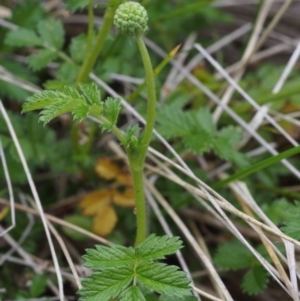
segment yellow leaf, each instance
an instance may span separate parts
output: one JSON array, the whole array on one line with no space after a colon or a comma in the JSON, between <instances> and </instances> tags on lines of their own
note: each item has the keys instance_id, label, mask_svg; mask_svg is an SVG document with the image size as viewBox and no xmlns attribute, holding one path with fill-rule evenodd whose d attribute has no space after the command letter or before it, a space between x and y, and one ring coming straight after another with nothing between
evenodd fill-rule
<instances>
[{"instance_id":1,"label":"yellow leaf","mask_svg":"<svg viewBox=\"0 0 300 301\"><path fill-rule=\"evenodd\" d=\"M83 214L87 216L95 215L102 212L107 208L111 206L112 199L113 193L110 189L105 189L101 190L92 192L84 197L80 202L79 205L80 208L83 209Z\"/></svg>"},{"instance_id":2,"label":"yellow leaf","mask_svg":"<svg viewBox=\"0 0 300 301\"><path fill-rule=\"evenodd\" d=\"M115 210L111 207L106 207L102 212L97 214L94 218L93 223L93 232L101 236L106 236L110 234L114 228L116 224L117 220L117 216Z\"/></svg>"},{"instance_id":3,"label":"yellow leaf","mask_svg":"<svg viewBox=\"0 0 300 301\"><path fill-rule=\"evenodd\" d=\"M102 178L106 179L107 180L111 180L117 177L117 176L120 172L120 168L114 163L110 160L106 158L99 158L98 160L97 158L97 163L95 167L95 170L98 175Z\"/></svg>"},{"instance_id":4,"label":"yellow leaf","mask_svg":"<svg viewBox=\"0 0 300 301\"><path fill-rule=\"evenodd\" d=\"M128 189L127 187L123 193L116 192L114 193L113 202L118 205L124 207L131 207L135 206L135 200L133 188L129 187Z\"/></svg>"},{"instance_id":5,"label":"yellow leaf","mask_svg":"<svg viewBox=\"0 0 300 301\"><path fill-rule=\"evenodd\" d=\"M132 178L130 172L128 171L123 171L117 175L116 180L119 184L125 185L128 186L132 186L133 184Z\"/></svg>"},{"instance_id":6,"label":"yellow leaf","mask_svg":"<svg viewBox=\"0 0 300 301\"><path fill-rule=\"evenodd\" d=\"M5 218L9 211L9 207L7 206L5 207L1 210L0 211L0 221Z\"/></svg>"}]
</instances>

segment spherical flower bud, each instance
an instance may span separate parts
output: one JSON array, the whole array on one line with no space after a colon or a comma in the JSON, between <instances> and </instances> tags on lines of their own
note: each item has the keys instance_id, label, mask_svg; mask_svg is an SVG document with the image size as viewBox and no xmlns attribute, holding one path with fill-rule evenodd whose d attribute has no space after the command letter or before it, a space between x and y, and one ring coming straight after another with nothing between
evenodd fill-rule
<instances>
[{"instance_id":1,"label":"spherical flower bud","mask_svg":"<svg viewBox=\"0 0 300 301\"><path fill-rule=\"evenodd\" d=\"M138 3L129 1L122 4L117 8L114 19L114 23L118 30L124 34L129 36L142 35L148 30L147 24L148 22L148 17L146 9Z\"/></svg>"}]
</instances>

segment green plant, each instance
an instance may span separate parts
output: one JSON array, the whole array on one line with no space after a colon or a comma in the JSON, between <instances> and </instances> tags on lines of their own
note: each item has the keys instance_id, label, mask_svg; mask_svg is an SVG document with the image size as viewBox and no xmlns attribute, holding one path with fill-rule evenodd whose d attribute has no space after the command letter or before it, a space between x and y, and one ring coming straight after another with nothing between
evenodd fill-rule
<instances>
[{"instance_id":1,"label":"green plant","mask_svg":"<svg viewBox=\"0 0 300 301\"><path fill-rule=\"evenodd\" d=\"M88 49L92 47L90 56L86 54L76 82L75 87L63 86L53 90L46 90L29 97L23 107L22 113L41 109L40 119L45 125L54 118L68 112L72 112L73 120L81 121L87 117L96 117L102 124L100 128L104 131L111 131L117 136L127 153L133 181L137 220L137 231L135 243L135 248L127 248L120 246L113 246L109 248L99 246L94 250L88 250L88 255L85 256L86 263L90 268L102 270L99 272L94 272L91 277L83 282L83 287L80 291L81 299L86 301L95 300L110 300L117 297L121 300L145 300L138 284L164 295L181 297L190 295L190 282L186 277L185 273L177 271L177 267L165 265L154 261L175 252L182 246L178 238L157 237L151 234L146 240L147 232L147 223L143 181L143 170L147 151L151 138L155 120L156 100L156 95L153 70L148 52L141 35L146 32L148 19L146 10L139 4L134 2L126 2L117 7L120 1L110 0L105 17L103 26L93 47L91 42L87 41ZM101 101L100 92L94 83L81 83L86 81L102 48L103 42L111 25L114 12L115 14L115 25L121 32L135 38L141 55L145 71L148 96L146 124L143 133L136 135L141 130L137 125L128 127L123 133L116 125L121 108L121 99L108 97L105 101ZM43 45L35 35L36 45ZM61 43L51 43L59 49ZM93 37L90 30L88 40ZM92 23L92 12L89 16ZM34 37L31 32L30 41Z\"/></svg>"}]
</instances>

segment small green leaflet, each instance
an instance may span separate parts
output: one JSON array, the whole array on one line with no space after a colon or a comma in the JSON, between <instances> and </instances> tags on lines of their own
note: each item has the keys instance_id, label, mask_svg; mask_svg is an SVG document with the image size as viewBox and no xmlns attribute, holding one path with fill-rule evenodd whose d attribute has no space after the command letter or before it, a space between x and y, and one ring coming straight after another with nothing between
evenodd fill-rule
<instances>
[{"instance_id":1,"label":"small green leaflet","mask_svg":"<svg viewBox=\"0 0 300 301\"><path fill-rule=\"evenodd\" d=\"M283 225L280 229L286 234L297 240L300 239L300 227L299 223L300 211L300 202L296 200L295 205L290 205L286 207L286 212L288 215L288 217L284 218Z\"/></svg>"},{"instance_id":2,"label":"small green leaflet","mask_svg":"<svg viewBox=\"0 0 300 301\"><path fill-rule=\"evenodd\" d=\"M108 97L105 102L105 104L107 119L112 123L110 124L115 125L117 121L118 116L122 107L121 104L121 99L119 98L114 98Z\"/></svg>"},{"instance_id":3,"label":"small green leaflet","mask_svg":"<svg viewBox=\"0 0 300 301\"><path fill-rule=\"evenodd\" d=\"M39 70L45 67L52 61L56 59L58 55L58 52L51 50L48 49L44 49L37 52L39 53L31 55L28 58L28 64L31 69L35 71Z\"/></svg>"},{"instance_id":4,"label":"small green leaflet","mask_svg":"<svg viewBox=\"0 0 300 301\"><path fill-rule=\"evenodd\" d=\"M12 17L9 21L13 24L19 25L18 26L30 29L35 27L38 21L45 17L45 9L42 2L37 0L28 0L24 1L18 1L14 4L16 4L12 10ZM4 0L0 2L4 3Z\"/></svg>"},{"instance_id":5,"label":"small green leaflet","mask_svg":"<svg viewBox=\"0 0 300 301\"><path fill-rule=\"evenodd\" d=\"M161 294L163 293L169 296L177 297L181 298L185 296L191 296L190 280L187 278L185 273L181 271L178 271L178 267L174 266L170 266L160 263L147 262L143 262L138 265L136 271L137 275L136 277L139 282L151 290L155 290L157 292Z\"/></svg>"},{"instance_id":6,"label":"small green leaflet","mask_svg":"<svg viewBox=\"0 0 300 301\"><path fill-rule=\"evenodd\" d=\"M91 108L84 97L84 96L79 94L77 90L71 87L67 86L63 86L55 91L53 90L45 90L39 93L37 93L26 99L28 100L24 103L22 113L34 110L43 109L40 113L40 118L39 120L46 124L54 118L62 114L70 112L73 114L73 118L80 121L87 116ZM97 112L97 107L96 109L95 106L99 107L98 111L101 111L101 104L97 105L93 104L93 110Z\"/></svg>"},{"instance_id":7,"label":"small green leaflet","mask_svg":"<svg viewBox=\"0 0 300 301\"><path fill-rule=\"evenodd\" d=\"M96 250L94 249L87 249L86 253L83 257L86 266L90 268L102 270L108 268L126 265L133 264L135 256L133 248L128 248L114 244L110 247L102 246L96 246Z\"/></svg>"},{"instance_id":8,"label":"small green leaflet","mask_svg":"<svg viewBox=\"0 0 300 301\"><path fill-rule=\"evenodd\" d=\"M110 131L112 127L116 125L117 120L121 109L122 108L121 103L121 99L119 98L114 98L108 97L105 102L105 116L108 121L109 122L104 123L101 127L103 131Z\"/></svg>"},{"instance_id":9,"label":"small green leaflet","mask_svg":"<svg viewBox=\"0 0 300 301\"><path fill-rule=\"evenodd\" d=\"M80 69L80 66L74 64L68 63L70 62L65 62L60 65L57 71L57 79L63 82L65 82L65 84L69 84L72 85L75 81Z\"/></svg>"},{"instance_id":10,"label":"small green leaflet","mask_svg":"<svg viewBox=\"0 0 300 301\"><path fill-rule=\"evenodd\" d=\"M71 10L72 12L78 9L82 9L86 7L87 6L89 2L88 1L90 0L65 0L67 7L67 9Z\"/></svg>"},{"instance_id":11,"label":"small green leaflet","mask_svg":"<svg viewBox=\"0 0 300 301\"><path fill-rule=\"evenodd\" d=\"M90 278L88 278L82 281L83 288L79 292L80 297L78 301L100 301L109 301L119 295L123 289L129 285L133 278L133 273L132 268L128 267L119 267L117 268L111 268L104 271L100 273L93 273Z\"/></svg>"},{"instance_id":12,"label":"small green leaflet","mask_svg":"<svg viewBox=\"0 0 300 301\"><path fill-rule=\"evenodd\" d=\"M96 105L100 103L101 101L100 97L100 93L99 90L94 82L86 84L80 84L80 88L83 93L89 101L92 104L96 104Z\"/></svg>"},{"instance_id":13,"label":"small green leaflet","mask_svg":"<svg viewBox=\"0 0 300 301\"><path fill-rule=\"evenodd\" d=\"M236 270L242 268L249 267L255 259L252 253L238 240L235 239L230 242L222 244L218 247L216 255L214 256L214 260L215 264L219 267L224 268L231 270Z\"/></svg>"},{"instance_id":14,"label":"small green leaflet","mask_svg":"<svg viewBox=\"0 0 300 301\"><path fill-rule=\"evenodd\" d=\"M136 285L129 287L122 293L120 297L120 301L146 301L146 300L142 293Z\"/></svg>"},{"instance_id":15,"label":"small green leaflet","mask_svg":"<svg viewBox=\"0 0 300 301\"><path fill-rule=\"evenodd\" d=\"M43 40L38 37L35 33L34 31L26 29L21 28L14 31L10 31L7 35L5 39L5 43L10 46L22 47L26 46L30 47L31 46L43 46Z\"/></svg>"},{"instance_id":16,"label":"small green leaflet","mask_svg":"<svg viewBox=\"0 0 300 301\"><path fill-rule=\"evenodd\" d=\"M153 234L135 248L116 245L112 245L110 248L105 246L96 246L96 249L89 249L83 257L86 266L96 270L91 277L82 282L84 288L79 291L81 301L89 301L104 300L108 300L115 297L116 291L120 301L127 301L131 300L142 301L146 300L137 284L142 284L141 288L152 291L172 297L181 298L187 296L191 296L190 280L186 277L186 273L179 271L177 266L170 266L160 263L154 262L154 260L164 258L164 256L174 253L182 247L182 241L177 237L168 238L167 236L159 237ZM106 283L108 277L110 281Z\"/></svg>"},{"instance_id":17,"label":"small green leaflet","mask_svg":"<svg viewBox=\"0 0 300 301\"><path fill-rule=\"evenodd\" d=\"M166 255L172 254L183 247L182 242L179 238L180 237L174 237L170 238L167 236L163 236L159 237L154 235L155 234L151 234L150 236L139 245L135 248L135 253L137 257L142 259L143 260L153 260L164 259Z\"/></svg>"},{"instance_id":18,"label":"small green leaflet","mask_svg":"<svg viewBox=\"0 0 300 301\"><path fill-rule=\"evenodd\" d=\"M43 20L39 22L37 28L38 32L41 37L48 45L49 46L59 50L62 48L64 41L64 30L61 22L58 20L50 18L50 19Z\"/></svg>"},{"instance_id":19,"label":"small green leaflet","mask_svg":"<svg viewBox=\"0 0 300 301\"><path fill-rule=\"evenodd\" d=\"M256 295L262 292L266 287L269 279L266 270L261 266L255 266L247 272L244 276L243 278L242 285L241 285L244 292L248 293L250 295Z\"/></svg>"},{"instance_id":20,"label":"small green leaflet","mask_svg":"<svg viewBox=\"0 0 300 301\"><path fill-rule=\"evenodd\" d=\"M82 34L72 38L71 43L69 48L70 54L73 60L78 64L82 63L85 54L87 42L87 36L84 34Z\"/></svg>"},{"instance_id":21,"label":"small green leaflet","mask_svg":"<svg viewBox=\"0 0 300 301\"><path fill-rule=\"evenodd\" d=\"M127 149L136 149L139 144L140 138L137 137L136 134L140 129L141 128L137 125L133 125L135 126L128 126L125 132L124 131L124 136L125 140L124 147Z\"/></svg>"}]
</instances>

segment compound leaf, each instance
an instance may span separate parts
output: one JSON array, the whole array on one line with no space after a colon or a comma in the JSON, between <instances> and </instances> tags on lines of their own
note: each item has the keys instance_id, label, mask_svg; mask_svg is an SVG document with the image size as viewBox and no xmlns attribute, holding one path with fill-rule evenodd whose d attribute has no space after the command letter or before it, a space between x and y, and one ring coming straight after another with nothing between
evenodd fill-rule
<instances>
[{"instance_id":1,"label":"compound leaf","mask_svg":"<svg viewBox=\"0 0 300 301\"><path fill-rule=\"evenodd\" d=\"M136 272L136 277L139 282L146 287L159 293L163 293L166 295L181 298L185 296L190 296L191 294L190 280L186 277L186 273L182 271L178 271L178 267L174 266L168 266L164 264L160 263L148 262L143 262L138 265Z\"/></svg>"},{"instance_id":2,"label":"compound leaf","mask_svg":"<svg viewBox=\"0 0 300 301\"><path fill-rule=\"evenodd\" d=\"M34 31L22 28L21 28L14 31L10 31L7 35L5 41L6 44L12 46L20 47L29 46L43 46L43 40L38 37L35 33Z\"/></svg>"},{"instance_id":3,"label":"compound leaf","mask_svg":"<svg viewBox=\"0 0 300 301\"><path fill-rule=\"evenodd\" d=\"M242 243L237 240L232 240L231 242L222 244L218 247L216 255L214 257L214 261L217 266L222 268L226 268L230 270L236 270L242 268L249 267L253 261L254 257L250 252Z\"/></svg>"},{"instance_id":4,"label":"compound leaf","mask_svg":"<svg viewBox=\"0 0 300 301\"><path fill-rule=\"evenodd\" d=\"M134 252L133 248L128 248L118 245L113 244L111 247L97 245L95 249L87 249L86 253L83 257L85 261L85 266L94 269L100 269L102 270L108 268L126 265L132 264L134 261Z\"/></svg>"},{"instance_id":5,"label":"compound leaf","mask_svg":"<svg viewBox=\"0 0 300 301\"><path fill-rule=\"evenodd\" d=\"M38 32L41 37L49 46L53 47L58 50L62 48L64 41L64 30L61 22L58 20L50 18L50 19L43 20L38 23Z\"/></svg>"},{"instance_id":6,"label":"compound leaf","mask_svg":"<svg viewBox=\"0 0 300 301\"><path fill-rule=\"evenodd\" d=\"M80 84L80 88L83 93L87 98L91 104L94 104L99 105L101 101L100 94L100 92L97 86L93 81L92 83L82 84Z\"/></svg>"},{"instance_id":7,"label":"compound leaf","mask_svg":"<svg viewBox=\"0 0 300 301\"><path fill-rule=\"evenodd\" d=\"M123 267L111 268L100 273L95 273L91 275L91 277L86 279L82 281L82 289L79 290L79 294L80 296L79 301L108 301L118 296L124 288L125 288L129 285L133 278L133 272L132 268L127 267Z\"/></svg>"},{"instance_id":8,"label":"compound leaf","mask_svg":"<svg viewBox=\"0 0 300 301\"><path fill-rule=\"evenodd\" d=\"M145 240L135 248L135 253L137 257L143 260L154 260L161 259L165 258L165 255L167 255L175 253L175 252L183 247L182 242L179 237L173 237L169 238L168 236L159 236L159 237L154 234L152 234L148 236L146 240Z\"/></svg>"},{"instance_id":9,"label":"compound leaf","mask_svg":"<svg viewBox=\"0 0 300 301\"><path fill-rule=\"evenodd\" d=\"M40 50L37 54L30 55L28 58L28 65L35 71L39 70L43 68L52 61L58 56L58 52L47 49L42 49L44 50Z\"/></svg>"},{"instance_id":10,"label":"compound leaf","mask_svg":"<svg viewBox=\"0 0 300 301\"><path fill-rule=\"evenodd\" d=\"M256 295L262 292L266 287L269 279L268 280L268 275L264 268L261 266L255 266L251 269L244 275L242 283L242 287L243 291L250 295Z\"/></svg>"},{"instance_id":11,"label":"compound leaf","mask_svg":"<svg viewBox=\"0 0 300 301\"><path fill-rule=\"evenodd\" d=\"M139 288L136 286L132 286L128 288L121 294L120 299L120 301L146 301L146 300Z\"/></svg>"}]
</instances>

